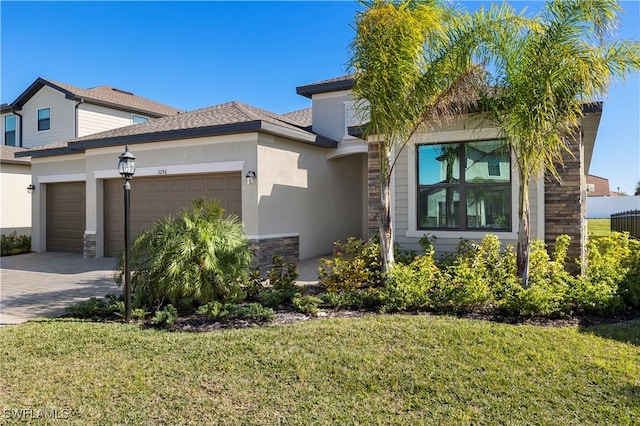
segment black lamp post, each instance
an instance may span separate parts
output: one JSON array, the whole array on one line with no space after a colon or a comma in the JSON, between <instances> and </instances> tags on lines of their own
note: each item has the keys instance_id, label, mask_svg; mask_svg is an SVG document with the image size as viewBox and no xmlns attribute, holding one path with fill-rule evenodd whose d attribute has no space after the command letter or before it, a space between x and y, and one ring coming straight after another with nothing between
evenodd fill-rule
<instances>
[{"instance_id":1,"label":"black lamp post","mask_svg":"<svg viewBox=\"0 0 640 426\"><path fill-rule=\"evenodd\" d=\"M129 260L130 254L130 182L135 172L135 156L129 152L127 145L124 153L119 156L118 171L125 180L124 187L124 238L125 248L124 265L125 283L124 292L125 314L125 322L130 322L131 318L131 293L130 270Z\"/></svg>"}]
</instances>

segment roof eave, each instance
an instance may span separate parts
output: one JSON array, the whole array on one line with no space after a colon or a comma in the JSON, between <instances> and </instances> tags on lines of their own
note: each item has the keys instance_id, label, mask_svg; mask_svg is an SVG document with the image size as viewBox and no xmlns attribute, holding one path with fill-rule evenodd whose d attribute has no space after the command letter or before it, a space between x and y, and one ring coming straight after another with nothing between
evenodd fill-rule
<instances>
[{"instance_id":1,"label":"roof eave","mask_svg":"<svg viewBox=\"0 0 640 426\"><path fill-rule=\"evenodd\" d=\"M71 99L75 94L52 83L40 77L39 77L13 102L11 104L16 110L21 110L23 105L37 93L42 87L47 86L52 88L64 94L67 98Z\"/></svg>"},{"instance_id":2,"label":"roof eave","mask_svg":"<svg viewBox=\"0 0 640 426\"><path fill-rule=\"evenodd\" d=\"M308 84L310 85L300 86L296 88L296 93L311 99L314 94L333 92L344 90L349 90L353 88L354 80L353 78L346 79L337 81L331 81L322 83Z\"/></svg>"}]
</instances>

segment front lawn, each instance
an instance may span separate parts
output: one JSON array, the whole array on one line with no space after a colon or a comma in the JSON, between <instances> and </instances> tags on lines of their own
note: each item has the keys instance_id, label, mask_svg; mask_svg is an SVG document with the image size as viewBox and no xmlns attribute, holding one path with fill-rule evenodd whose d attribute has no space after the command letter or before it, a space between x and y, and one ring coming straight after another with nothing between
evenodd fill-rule
<instances>
[{"instance_id":1,"label":"front lawn","mask_svg":"<svg viewBox=\"0 0 640 426\"><path fill-rule=\"evenodd\" d=\"M0 396L3 421L16 422L36 416L66 418L72 424L303 424L564 424L638 424L640 420L640 321L588 328L511 325L433 315L373 315L360 318L326 319L288 325L198 333L171 332L118 323L95 323L61 320L35 322L0 328Z\"/></svg>"},{"instance_id":2,"label":"front lawn","mask_svg":"<svg viewBox=\"0 0 640 426\"><path fill-rule=\"evenodd\" d=\"M593 238L606 237L611 236L611 228L610 219L587 219L587 233L588 237Z\"/></svg>"}]
</instances>

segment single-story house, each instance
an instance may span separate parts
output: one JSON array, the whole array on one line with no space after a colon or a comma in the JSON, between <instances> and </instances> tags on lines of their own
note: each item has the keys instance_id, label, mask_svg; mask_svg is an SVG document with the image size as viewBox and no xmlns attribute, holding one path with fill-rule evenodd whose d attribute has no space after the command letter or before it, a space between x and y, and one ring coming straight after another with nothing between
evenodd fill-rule
<instances>
[{"instance_id":1,"label":"single-story house","mask_svg":"<svg viewBox=\"0 0 640 426\"><path fill-rule=\"evenodd\" d=\"M138 168L132 182L132 230L135 235L155 220L188 206L192 198L199 196L218 198L229 211L240 215L261 265L268 265L275 253L289 260L305 259L331 252L333 241L353 236L365 238L377 231L378 191L378 162L376 145L358 138L359 121L354 113L353 76L345 76L297 87L297 93L310 99L312 108L280 115L235 101L31 149L34 190L33 199L33 251L66 250L81 252L87 257L116 255L123 247L123 220L122 183L115 166L126 145L135 156ZM482 120L480 114L470 114L452 125L415 136L415 144L400 152L392 183L392 205L395 241L405 250L419 250L418 240L425 235L437 237L436 250L452 251L461 238L480 239L489 232L496 234L505 244L517 242L517 204L519 187L508 150L504 150L498 130ZM562 171L563 183L542 179L531 190L531 236L552 243L558 234L569 234L573 240L569 255L573 260L583 253L586 178L603 105L597 103L588 107ZM256 177L252 182L245 177L253 172Z\"/></svg>"}]
</instances>

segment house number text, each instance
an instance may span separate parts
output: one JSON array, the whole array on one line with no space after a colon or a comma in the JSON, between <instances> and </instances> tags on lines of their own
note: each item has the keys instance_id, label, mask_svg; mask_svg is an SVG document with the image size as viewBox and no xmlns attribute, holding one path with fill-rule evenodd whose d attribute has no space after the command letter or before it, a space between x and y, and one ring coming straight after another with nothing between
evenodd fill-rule
<instances>
[{"instance_id":1,"label":"house number text","mask_svg":"<svg viewBox=\"0 0 640 426\"><path fill-rule=\"evenodd\" d=\"M158 169L158 175L167 175L167 169Z\"/></svg>"}]
</instances>

